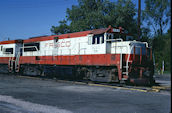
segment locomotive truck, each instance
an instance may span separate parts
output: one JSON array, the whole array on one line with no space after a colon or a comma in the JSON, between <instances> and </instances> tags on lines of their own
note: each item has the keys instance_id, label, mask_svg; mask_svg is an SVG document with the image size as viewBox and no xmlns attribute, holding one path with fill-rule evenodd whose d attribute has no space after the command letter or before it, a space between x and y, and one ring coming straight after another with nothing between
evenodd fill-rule
<instances>
[{"instance_id":1,"label":"locomotive truck","mask_svg":"<svg viewBox=\"0 0 172 113\"><path fill-rule=\"evenodd\" d=\"M154 72L154 68L152 56L152 49L149 47L147 42L142 42L134 40L130 34L126 33L124 29L120 27L116 28L109 26L108 28L104 28L65 34L57 35L45 36L33 37L28 39L22 40L18 40L0 41L0 72L7 73L19 73L24 75L41 76L51 76L67 78L85 79L93 81L108 82L126 82L135 83L152 84L154 80L153 77Z\"/></svg>"}]
</instances>

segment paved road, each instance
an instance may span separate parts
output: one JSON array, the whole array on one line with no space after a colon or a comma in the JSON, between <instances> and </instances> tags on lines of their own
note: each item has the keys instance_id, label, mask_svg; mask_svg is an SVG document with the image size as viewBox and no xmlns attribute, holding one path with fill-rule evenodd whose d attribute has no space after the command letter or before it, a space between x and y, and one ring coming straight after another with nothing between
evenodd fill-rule
<instances>
[{"instance_id":1,"label":"paved road","mask_svg":"<svg viewBox=\"0 0 172 113\"><path fill-rule=\"evenodd\" d=\"M143 92L127 90L109 88L74 84L70 83L56 82L52 80L43 80L27 78L12 76L4 75L0 74L0 113L170 113L170 106L171 101L170 96L170 92L162 92L158 93L154 92Z\"/></svg>"},{"instance_id":2,"label":"paved road","mask_svg":"<svg viewBox=\"0 0 172 113\"><path fill-rule=\"evenodd\" d=\"M156 83L157 83L163 86L171 86L171 75L170 74L166 74L160 75L156 74L155 77Z\"/></svg>"}]
</instances>

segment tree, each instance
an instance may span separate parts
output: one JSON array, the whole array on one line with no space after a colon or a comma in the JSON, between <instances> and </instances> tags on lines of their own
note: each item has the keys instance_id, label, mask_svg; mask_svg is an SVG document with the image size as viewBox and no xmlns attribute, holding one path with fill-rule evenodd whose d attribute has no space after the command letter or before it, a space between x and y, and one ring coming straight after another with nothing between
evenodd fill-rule
<instances>
[{"instance_id":1,"label":"tree","mask_svg":"<svg viewBox=\"0 0 172 113\"><path fill-rule=\"evenodd\" d=\"M154 54L155 58L156 68L159 69L162 67L162 61L165 61L165 70L170 70L170 61L171 53L170 55L171 48L170 50L171 42L171 30L169 29L170 25L169 26L171 16L170 9L170 0L145 0L145 9L144 9L142 18L143 18L145 24L146 22L147 26L143 26L153 32L152 37L150 40ZM166 33L167 29L169 31ZM149 32L145 32L148 33L149 36Z\"/></svg>"},{"instance_id":2,"label":"tree","mask_svg":"<svg viewBox=\"0 0 172 113\"><path fill-rule=\"evenodd\" d=\"M165 70L170 70L170 66L171 50L171 30L170 28L166 34L165 34L154 37L153 42L152 40L153 45L153 49L155 57L155 61L157 65L158 70L161 66L162 68L162 61L165 61Z\"/></svg>"},{"instance_id":3,"label":"tree","mask_svg":"<svg viewBox=\"0 0 172 113\"><path fill-rule=\"evenodd\" d=\"M147 26L151 26L151 28L152 28L155 35L161 35L165 32L164 31L168 29L167 26L169 24L170 20L171 13L170 12L170 0L145 0L145 10L143 12L143 17L145 21L147 24Z\"/></svg>"},{"instance_id":4,"label":"tree","mask_svg":"<svg viewBox=\"0 0 172 113\"><path fill-rule=\"evenodd\" d=\"M63 34L71 32L70 31L70 29L68 25L67 26L67 21L65 20L61 21L59 21L59 25L60 24L58 27L52 26L51 31L52 32L56 34Z\"/></svg>"},{"instance_id":5,"label":"tree","mask_svg":"<svg viewBox=\"0 0 172 113\"><path fill-rule=\"evenodd\" d=\"M145 27L141 27L141 37L140 41L144 42L148 42L151 47L152 45L152 38L149 37L151 37L150 30L149 28Z\"/></svg>"},{"instance_id":6,"label":"tree","mask_svg":"<svg viewBox=\"0 0 172 113\"><path fill-rule=\"evenodd\" d=\"M66 21L62 22L60 20L59 24L61 25L57 26L52 26L51 31L56 34L63 33L72 32L76 32L81 31L94 29L101 28L105 28L111 25L114 27L122 27L128 31L130 33L136 34L137 32L136 20L134 17L136 13L135 5L130 1L132 0L119 0L116 2L111 2L108 0L78 0L78 4L80 5L73 5L71 9L69 8L67 9L66 14ZM70 24L65 24L68 23Z\"/></svg>"},{"instance_id":7,"label":"tree","mask_svg":"<svg viewBox=\"0 0 172 113\"><path fill-rule=\"evenodd\" d=\"M170 65L171 61L171 27L164 36L163 38L165 42L165 45L162 51L163 51L163 59L165 62L165 70L170 70L171 68L171 63Z\"/></svg>"}]
</instances>

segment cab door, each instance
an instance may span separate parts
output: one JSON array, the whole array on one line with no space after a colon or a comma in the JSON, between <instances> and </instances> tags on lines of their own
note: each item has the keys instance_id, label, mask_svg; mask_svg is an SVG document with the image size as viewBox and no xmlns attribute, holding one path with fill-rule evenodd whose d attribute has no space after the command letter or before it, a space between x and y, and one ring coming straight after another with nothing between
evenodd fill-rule
<instances>
[{"instance_id":1,"label":"cab door","mask_svg":"<svg viewBox=\"0 0 172 113\"><path fill-rule=\"evenodd\" d=\"M106 37L106 54L111 54L111 47L113 36L113 34L107 33L105 39Z\"/></svg>"}]
</instances>

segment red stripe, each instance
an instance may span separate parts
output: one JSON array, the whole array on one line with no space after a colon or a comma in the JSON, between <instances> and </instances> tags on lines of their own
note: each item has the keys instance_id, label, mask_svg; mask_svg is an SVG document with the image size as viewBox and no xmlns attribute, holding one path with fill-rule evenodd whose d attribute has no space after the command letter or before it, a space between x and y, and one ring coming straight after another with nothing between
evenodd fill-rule
<instances>
[{"instance_id":1,"label":"red stripe","mask_svg":"<svg viewBox=\"0 0 172 113\"><path fill-rule=\"evenodd\" d=\"M20 41L16 40L10 40L8 41L1 41L0 44L9 44L18 43Z\"/></svg>"},{"instance_id":2,"label":"red stripe","mask_svg":"<svg viewBox=\"0 0 172 113\"><path fill-rule=\"evenodd\" d=\"M0 64L8 64L9 60L10 57L0 57Z\"/></svg>"},{"instance_id":3,"label":"red stripe","mask_svg":"<svg viewBox=\"0 0 172 113\"><path fill-rule=\"evenodd\" d=\"M56 37L59 37L59 39L69 38L80 37L88 35L91 31L85 31L81 32L69 33L68 34L56 35L46 36L33 38L25 40L24 39L24 43L36 42L40 41L53 40L55 36Z\"/></svg>"},{"instance_id":4,"label":"red stripe","mask_svg":"<svg viewBox=\"0 0 172 113\"><path fill-rule=\"evenodd\" d=\"M36 42L40 41L53 40L55 36L54 34L53 36L39 37L28 39L24 40L24 43Z\"/></svg>"},{"instance_id":5,"label":"red stripe","mask_svg":"<svg viewBox=\"0 0 172 113\"><path fill-rule=\"evenodd\" d=\"M55 65L53 64L60 65L99 65L106 66L115 65L113 64L119 65L120 61L120 55L118 54L114 55L110 54L102 54L98 55L82 55L66 56L41 56L37 57L33 56L24 56L20 57L20 64L26 64L24 63L35 64L48 64Z\"/></svg>"},{"instance_id":6,"label":"red stripe","mask_svg":"<svg viewBox=\"0 0 172 113\"><path fill-rule=\"evenodd\" d=\"M65 65L102 65L106 66L119 64L120 60L120 54L100 54L96 55L82 55L64 56L32 56L21 56L20 58L21 64L29 63L30 64L48 64ZM10 57L0 57L0 64L8 64L9 60ZM129 60L131 61L140 62L140 55L135 55L135 60L134 58L133 60L134 56L133 58L134 55L131 54ZM146 63L147 59L146 55L142 56L142 63ZM123 61L127 61L128 57L128 54L125 54ZM14 56L13 58L15 59Z\"/></svg>"}]
</instances>

